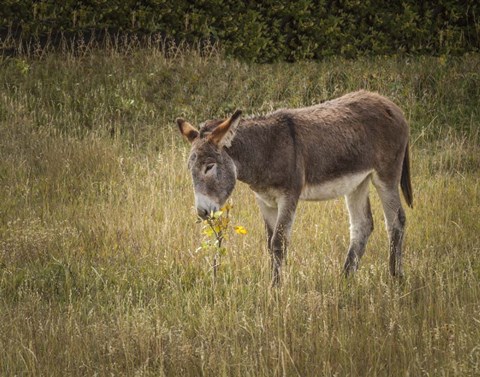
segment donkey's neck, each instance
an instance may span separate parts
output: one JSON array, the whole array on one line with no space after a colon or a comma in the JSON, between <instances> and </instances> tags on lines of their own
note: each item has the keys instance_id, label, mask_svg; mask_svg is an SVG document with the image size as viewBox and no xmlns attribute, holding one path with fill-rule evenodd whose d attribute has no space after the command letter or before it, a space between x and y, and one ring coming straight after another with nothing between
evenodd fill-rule
<instances>
[{"instance_id":1,"label":"donkey's neck","mask_svg":"<svg viewBox=\"0 0 480 377\"><path fill-rule=\"evenodd\" d=\"M275 179L282 167L278 160L274 156L276 151L283 146L275 142L268 134L275 131L272 126L265 124L264 119L250 119L244 121L240 124L229 148L226 149L227 154L232 158L237 169L237 179L249 185L254 189L260 189L275 184Z\"/></svg>"}]
</instances>

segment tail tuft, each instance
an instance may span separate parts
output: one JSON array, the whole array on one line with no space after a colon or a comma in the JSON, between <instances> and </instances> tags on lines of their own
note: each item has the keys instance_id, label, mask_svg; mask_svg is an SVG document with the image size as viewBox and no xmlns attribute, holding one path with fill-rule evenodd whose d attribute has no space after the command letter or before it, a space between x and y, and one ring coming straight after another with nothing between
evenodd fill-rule
<instances>
[{"instance_id":1,"label":"tail tuft","mask_svg":"<svg viewBox=\"0 0 480 377\"><path fill-rule=\"evenodd\" d=\"M405 154L403 162L401 177L401 189L407 204L411 208L413 208L413 192L411 183L410 172L409 148L408 142L407 144Z\"/></svg>"}]
</instances>

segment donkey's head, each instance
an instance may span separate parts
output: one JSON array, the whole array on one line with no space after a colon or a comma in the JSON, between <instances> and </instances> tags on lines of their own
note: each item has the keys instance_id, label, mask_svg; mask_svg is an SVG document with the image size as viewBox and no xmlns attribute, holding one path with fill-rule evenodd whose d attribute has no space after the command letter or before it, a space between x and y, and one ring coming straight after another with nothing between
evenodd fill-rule
<instances>
[{"instance_id":1,"label":"donkey's head","mask_svg":"<svg viewBox=\"0 0 480 377\"><path fill-rule=\"evenodd\" d=\"M207 121L202 128L198 130L185 120L180 118L177 119L177 124L182 134L192 145L191 151L188 161L188 166L192 174L195 197L195 205L199 216L205 219L213 212L218 211L224 204L233 191L237 177L236 168L234 162L226 152L224 148L230 146L241 117L241 111L237 110L231 117L225 120Z\"/></svg>"}]
</instances>

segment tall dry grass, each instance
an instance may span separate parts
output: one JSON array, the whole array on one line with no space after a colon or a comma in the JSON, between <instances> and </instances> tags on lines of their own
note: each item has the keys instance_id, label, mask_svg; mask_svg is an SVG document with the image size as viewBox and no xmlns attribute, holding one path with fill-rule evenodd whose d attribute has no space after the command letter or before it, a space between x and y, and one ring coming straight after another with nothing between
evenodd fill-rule
<instances>
[{"instance_id":1,"label":"tall dry grass","mask_svg":"<svg viewBox=\"0 0 480 377\"><path fill-rule=\"evenodd\" d=\"M338 60L294 64L250 65L226 59L214 51L143 49L98 51L87 46L85 50L1 58L0 63L0 375L115 375L362 376L472 376L480 374L480 235L479 56L456 58L379 58L354 61ZM234 220L249 229L247 237L230 237L215 284L212 280L211 256L199 252L200 226L195 223L191 183L185 164L188 148L178 135L172 120L181 115L195 123L242 108L246 113L261 113L278 107L307 105L361 88L376 90L394 99L404 110L412 128L412 164L415 210L408 210L405 261L406 278L400 284L388 276L386 235L378 199L372 189L375 229L358 273L347 281L339 274L348 244L348 217L342 200L300 205L281 290L269 289L269 258L266 250L261 217L248 188L239 182L232 199Z\"/></svg>"}]
</instances>

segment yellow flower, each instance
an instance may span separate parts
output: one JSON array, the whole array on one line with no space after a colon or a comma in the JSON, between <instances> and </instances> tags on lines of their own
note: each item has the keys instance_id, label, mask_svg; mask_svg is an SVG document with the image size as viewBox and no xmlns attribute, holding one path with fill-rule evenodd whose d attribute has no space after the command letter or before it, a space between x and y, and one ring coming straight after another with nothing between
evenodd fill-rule
<instances>
[{"instance_id":1,"label":"yellow flower","mask_svg":"<svg viewBox=\"0 0 480 377\"><path fill-rule=\"evenodd\" d=\"M228 204L226 204L219 210L226 212L224 211L228 211L232 209L233 207L232 205L227 203Z\"/></svg>"},{"instance_id":2,"label":"yellow flower","mask_svg":"<svg viewBox=\"0 0 480 377\"><path fill-rule=\"evenodd\" d=\"M237 234L246 235L248 233L246 229L242 226L235 226L234 229Z\"/></svg>"}]
</instances>

